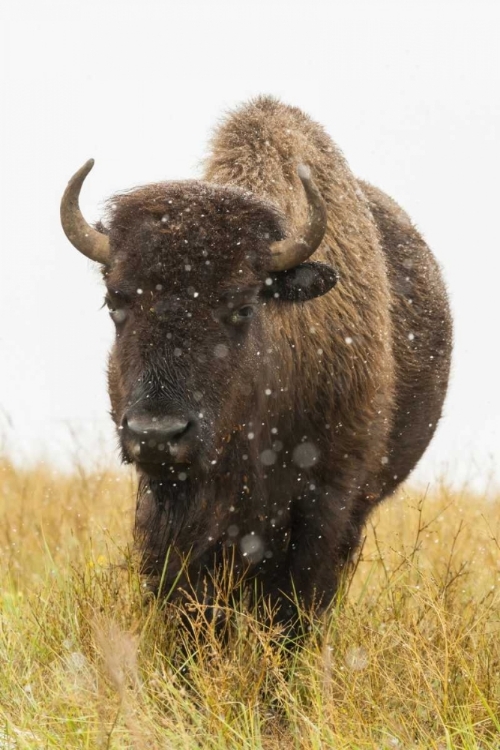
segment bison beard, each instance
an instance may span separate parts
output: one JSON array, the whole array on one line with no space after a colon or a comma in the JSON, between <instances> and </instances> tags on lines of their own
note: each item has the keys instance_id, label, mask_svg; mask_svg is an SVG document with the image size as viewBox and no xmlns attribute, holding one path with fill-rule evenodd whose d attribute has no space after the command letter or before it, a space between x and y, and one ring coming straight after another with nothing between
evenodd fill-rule
<instances>
[{"instance_id":1,"label":"bison beard","mask_svg":"<svg viewBox=\"0 0 500 750\"><path fill-rule=\"evenodd\" d=\"M357 547L366 515L407 477L427 447L440 417L448 380L452 335L447 296L438 267L426 244L402 209L382 192L356 179L326 132L299 110L264 96L235 112L216 130L203 181L169 182L145 186L113 197L105 223L89 228L78 209L78 193L93 163L87 163L70 182L62 202L61 217L68 238L84 254L101 264L108 291L107 302L118 333L109 362L109 394L125 457L137 463L139 483L135 536L148 586L156 593L194 594L198 600L212 606L210 580L230 559L234 575L274 609L276 620L290 627L296 620L295 598L317 614L325 610L336 593L339 577Z\"/></svg>"}]
</instances>

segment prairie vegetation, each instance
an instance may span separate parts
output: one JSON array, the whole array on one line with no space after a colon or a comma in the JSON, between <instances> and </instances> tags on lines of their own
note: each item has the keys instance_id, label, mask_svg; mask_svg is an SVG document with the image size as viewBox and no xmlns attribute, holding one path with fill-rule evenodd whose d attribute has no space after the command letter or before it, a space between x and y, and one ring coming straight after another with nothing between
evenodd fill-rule
<instances>
[{"instance_id":1,"label":"prairie vegetation","mask_svg":"<svg viewBox=\"0 0 500 750\"><path fill-rule=\"evenodd\" d=\"M314 623L302 648L292 653L277 644L280 634L264 629L244 607L235 607L224 645L199 613L194 635L188 636L173 606L143 605L140 580L129 551L134 509L134 476L126 471L96 470L90 472L76 466L73 475L58 474L46 466L23 470L0 458L0 749L28 748L239 749L402 748L499 750L500 740L500 497L486 498L468 491L452 491L442 484L420 492L407 487L373 514L356 568L347 578L344 592L332 615L320 626Z\"/></svg>"}]
</instances>

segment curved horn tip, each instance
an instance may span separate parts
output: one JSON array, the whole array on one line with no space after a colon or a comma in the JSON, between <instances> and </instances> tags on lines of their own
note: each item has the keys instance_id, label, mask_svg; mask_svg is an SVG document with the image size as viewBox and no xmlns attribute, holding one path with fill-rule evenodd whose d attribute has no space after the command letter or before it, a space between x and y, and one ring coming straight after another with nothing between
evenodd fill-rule
<instances>
[{"instance_id":1,"label":"curved horn tip","mask_svg":"<svg viewBox=\"0 0 500 750\"><path fill-rule=\"evenodd\" d=\"M83 164L77 172L76 175L81 175L85 177L87 176L94 166L95 162L94 158L90 158Z\"/></svg>"},{"instance_id":2,"label":"curved horn tip","mask_svg":"<svg viewBox=\"0 0 500 750\"><path fill-rule=\"evenodd\" d=\"M301 180L310 180L312 176L310 167L307 164L301 163L297 166L297 173L298 175Z\"/></svg>"},{"instance_id":3,"label":"curved horn tip","mask_svg":"<svg viewBox=\"0 0 500 750\"><path fill-rule=\"evenodd\" d=\"M85 179L94 165L94 159L89 159L70 179L62 197L60 208L61 223L66 236L77 250L90 259L105 265L109 262L110 253L108 237L95 229L87 223L82 214L79 205L79 195Z\"/></svg>"},{"instance_id":4,"label":"curved horn tip","mask_svg":"<svg viewBox=\"0 0 500 750\"><path fill-rule=\"evenodd\" d=\"M270 271L279 271L288 270L306 261L320 245L325 234L327 223L327 208L324 200L312 177L310 166L300 162L297 166L297 173L301 181L306 195L309 208L309 215L305 223L297 231L295 236L272 243L271 248L272 257L269 268Z\"/></svg>"}]
</instances>

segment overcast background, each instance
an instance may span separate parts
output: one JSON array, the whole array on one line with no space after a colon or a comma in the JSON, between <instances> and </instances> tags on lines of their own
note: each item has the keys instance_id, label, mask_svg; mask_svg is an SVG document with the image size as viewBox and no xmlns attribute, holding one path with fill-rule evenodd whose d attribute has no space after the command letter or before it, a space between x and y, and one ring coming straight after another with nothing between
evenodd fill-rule
<instances>
[{"instance_id":1,"label":"overcast background","mask_svg":"<svg viewBox=\"0 0 500 750\"><path fill-rule=\"evenodd\" d=\"M1 84L0 147L1 212L0 321L0 433L3 444L22 462L43 456L65 467L76 453L83 460L114 453L105 382L105 361L113 327L101 305L103 294L97 272L64 238L58 219L60 197L71 174L91 155L97 163L84 188L81 204L87 219L96 220L103 200L116 190L146 182L199 176L208 134L224 111L260 93L270 93L300 107L324 125L343 150L355 174L378 185L402 204L419 226L443 267L455 314L455 346L452 385L440 429L415 476L426 483L444 470L449 477L486 486L500 457L499 318L500 252L498 236L500 81L498 32L500 17L499 0L412 0L323 0L198 0L84 0L20 0L2 4L0 23Z\"/></svg>"}]
</instances>

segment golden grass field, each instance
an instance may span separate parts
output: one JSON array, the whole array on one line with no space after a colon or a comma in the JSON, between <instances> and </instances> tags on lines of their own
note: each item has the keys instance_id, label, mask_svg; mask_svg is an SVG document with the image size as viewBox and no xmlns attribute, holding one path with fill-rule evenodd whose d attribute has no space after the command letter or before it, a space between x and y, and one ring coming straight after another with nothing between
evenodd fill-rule
<instances>
[{"instance_id":1,"label":"golden grass field","mask_svg":"<svg viewBox=\"0 0 500 750\"><path fill-rule=\"evenodd\" d=\"M202 636L189 640L172 607L142 606L140 581L127 549L131 539L135 490L132 472L75 468L73 475L57 474L46 466L23 470L0 458L0 750L19 748L252 749L389 748L500 749L500 499L436 486L420 491L404 489L373 516L357 567L347 584L345 595L327 622L314 628L302 649L290 655L242 608L234 614L229 643L222 645L207 625Z\"/></svg>"}]
</instances>

